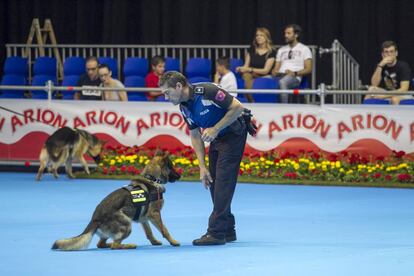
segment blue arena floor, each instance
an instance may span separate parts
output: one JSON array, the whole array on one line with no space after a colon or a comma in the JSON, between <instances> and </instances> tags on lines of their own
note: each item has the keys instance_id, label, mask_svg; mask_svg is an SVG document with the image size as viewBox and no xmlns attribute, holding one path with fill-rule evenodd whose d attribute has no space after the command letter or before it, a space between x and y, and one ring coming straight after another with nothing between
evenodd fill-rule
<instances>
[{"instance_id":1,"label":"blue arena floor","mask_svg":"<svg viewBox=\"0 0 414 276\"><path fill-rule=\"evenodd\" d=\"M209 195L201 184L180 182L167 185L166 201L163 211L163 219L173 237L181 242L181 247L171 247L154 228L154 234L163 242L163 246L151 246L139 225L135 224L132 233L126 241L139 244L137 250L124 250L96 249L96 235L87 251L55 252L49 248L56 239L75 236L82 232L89 221L95 207L107 194L128 182L109 180L68 180L64 174L57 180L46 174L41 182L36 182L34 173L0 173L0 235L2 239L0 250L0 275L177 275L304 275L308 276L371 275L414 275L414 190L396 189L321 187L240 184L237 188L233 204L239 241L222 246L196 247L191 245L193 239L204 233L211 207Z\"/></svg>"}]
</instances>

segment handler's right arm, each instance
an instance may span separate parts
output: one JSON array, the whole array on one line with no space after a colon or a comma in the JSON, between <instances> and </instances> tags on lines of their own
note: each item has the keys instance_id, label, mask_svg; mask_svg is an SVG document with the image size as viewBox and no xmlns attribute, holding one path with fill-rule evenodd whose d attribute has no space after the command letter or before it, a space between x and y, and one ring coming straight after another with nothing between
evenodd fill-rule
<instances>
[{"instance_id":1,"label":"handler's right arm","mask_svg":"<svg viewBox=\"0 0 414 276\"><path fill-rule=\"evenodd\" d=\"M191 130L190 131L191 142L196 154L199 164L200 172L200 179L202 182L205 188L208 189L210 185L210 184L213 180L205 164L205 148L204 143L201 138L201 135L200 128L196 128Z\"/></svg>"}]
</instances>

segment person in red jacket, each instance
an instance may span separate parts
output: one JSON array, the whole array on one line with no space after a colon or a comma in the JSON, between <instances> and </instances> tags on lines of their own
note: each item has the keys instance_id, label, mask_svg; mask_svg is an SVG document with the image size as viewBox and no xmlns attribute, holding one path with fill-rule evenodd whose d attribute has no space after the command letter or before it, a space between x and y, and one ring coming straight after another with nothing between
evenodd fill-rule
<instances>
[{"instance_id":1,"label":"person in red jacket","mask_svg":"<svg viewBox=\"0 0 414 276\"><path fill-rule=\"evenodd\" d=\"M159 86L158 84L160 76L164 75L165 67L165 60L163 57L159 56L153 56L151 60L151 65L152 71L145 76L145 81L146 87L151 88L158 88ZM148 100L153 101L157 99L157 97L161 96L163 94L159 91L152 91L147 94L147 96Z\"/></svg>"}]
</instances>

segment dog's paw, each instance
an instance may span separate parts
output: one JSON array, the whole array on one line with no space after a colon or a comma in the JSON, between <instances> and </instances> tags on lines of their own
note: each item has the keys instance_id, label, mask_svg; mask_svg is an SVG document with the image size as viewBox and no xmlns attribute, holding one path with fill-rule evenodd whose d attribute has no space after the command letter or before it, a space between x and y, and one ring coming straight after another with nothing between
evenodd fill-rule
<instances>
[{"instance_id":1,"label":"dog's paw","mask_svg":"<svg viewBox=\"0 0 414 276\"><path fill-rule=\"evenodd\" d=\"M76 178L75 175L71 174L68 174L68 177L71 179L75 179Z\"/></svg>"},{"instance_id":2,"label":"dog's paw","mask_svg":"<svg viewBox=\"0 0 414 276\"><path fill-rule=\"evenodd\" d=\"M162 242L158 240L152 240L150 241L152 245L157 246L162 245Z\"/></svg>"},{"instance_id":3,"label":"dog's paw","mask_svg":"<svg viewBox=\"0 0 414 276\"><path fill-rule=\"evenodd\" d=\"M180 246L180 243L177 241L176 240L172 240L171 242L170 240L170 244L173 246Z\"/></svg>"}]
</instances>

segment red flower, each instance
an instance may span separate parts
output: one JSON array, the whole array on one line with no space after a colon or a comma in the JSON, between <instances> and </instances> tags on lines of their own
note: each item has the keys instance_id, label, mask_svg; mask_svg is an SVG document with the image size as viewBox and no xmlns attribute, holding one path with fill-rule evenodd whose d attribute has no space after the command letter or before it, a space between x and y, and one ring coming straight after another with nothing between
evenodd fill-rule
<instances>
[{"instance_id":1,"label":"red flower","mask_svg":"<svg viewBox=\"0 0 414 276\"><path fill-rule=\"evenodd\" d=\"M102 172L104 175L108 174L108 170L105 166L102 171Z\"/></svg>"},{"instance_id":2,"label":"red flower","mask_svg":"<svg viewBox=\"0 0 414 276\"><path fill-rule=\"evenodd\" d=\"M111 173L115 173L117 169L117 167L115 166L110 166L110 171Z\"/></svg>"},{"instance_id":3,"label":"red flower","mask_svg":"<svg viewBox=\"0 0 414 276\"><path fill-rule=\"evenodd\" d=\"M338 159L338 155L334 154L330 154L328 158L329 161L332 162L336 162Z\"/></svg>"},{"instance_id":4,"label":"red flower","mask_svg":"<svg viewBox=\"0 0 414 276\"><path fill-rule=\"evenodd\" d=\"M316 160L319 160L320 158L320 154L316 153L318 152L313 152L315 153L312 153L311 157Z\"/></svg>"},{"instance_id":5,"label":"red flower","mask_svg":"<svg viewBox=\"0 0 414 276\"><path fill-rule=\"evenodd\" d=\"M26 167L30 166L30 162L28 161L27 160L24 164L25 168Z\"/></svg>"},{"instance_id":6,"label":"red flower","mask_svg":"<svg viewBox=\"0 0 414 276\"><path fill-rule=\"evenodd\" d=\"M390 175L385 175L385 179L389 181L392 180L392 176Z\"/></svg>"},{"instance_id":7,"label":"red flower","mask_svg":"<svg viewBox=\"0 0 414 276\"><path fill-rule=\"evenodd\" d=\"M378 172L377 171L374 175L373 173L373 177L376 179L381 178L382 174Z\"/></svg>"},{"instance_id":8,"label":"red flower","mask_svg":"<svg viewBox=\"0 0 414 276\"><path fill-rule=\"evenodd\" d=\"M398 158L402 158L406 153L403 151L397 151L399 152L395 152L395 157Z\"/></svg>"},{"instance_id":9,"label":"red flower","mask_svg":"<svg viewBox=\"0 0 414 276\"><path fill-rule=\"evenodd\" d=\"M356 164L357 164L359 160L359 155L354 153L349 157L348 163L349 162L351 165Z\"/></svg>"},{"instance_id":10,"label":"red flower","mask_svg":"<svg viewBox=\"0 0 414 276\"><path fill-rule=\"evenodd\" d=\"M123 165L122 167L121 165L120 171L123 173L125 173L127 169L125 165Z\"/></svg>"},{"instance_id":11,"label":"red flower","mask_svg":"<svg viewBox=\"0 0 414 276\"><path fill-rule=\"evenodd\" d=\"M409 182L411 180L411 176L408 174L399 174L397 177L400 182Z\"/></svg>"},{"instance_id":12,"label":"red flower","mask_svg":"<svg viewBox=\"0 0 414 276\"><path fill-rule=\"evenodd\" d=\"M281 160L279 158L275 158L274 161L275 164L279 162Z\"/></svg>"},{"instance_id":13,"label":"red flower","mask_svg":"<svg viewBox=\"0 0 414 276\"><path fill-rule=\"evenodd\" d=\"M239 170L239 174L240 176L243 175L244 171L240 169Z\"/></svg>"},{"instance_id":14,"label":"red flower","mask_svg":"<svg viewBox=\"0 0 414 276\"><path fill-rule=\"evenodd\" d=\"M297 179L298 175L294 172L286 172L284 176L287 178L293 179Z\"/></svg>"},{"instance_id":15,"label":"red flower","mask_svg":"<svg viewBox=\"0 0 414 276\"><path fill-rule=\"evenodd\" d=\"M376 159L376 161L380 161L383 162L385 158L384 156L377 156Z\"/></svg>"}]
</instances>

